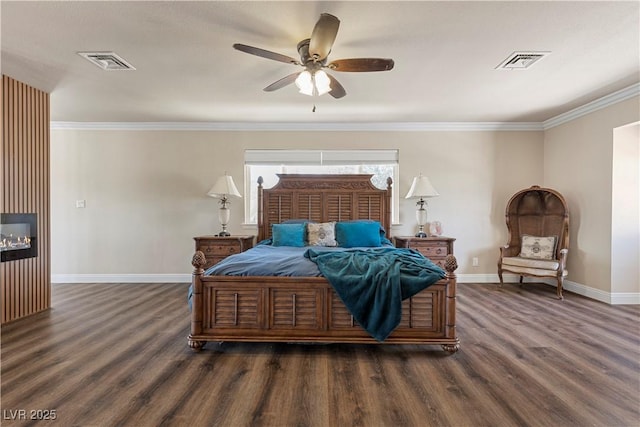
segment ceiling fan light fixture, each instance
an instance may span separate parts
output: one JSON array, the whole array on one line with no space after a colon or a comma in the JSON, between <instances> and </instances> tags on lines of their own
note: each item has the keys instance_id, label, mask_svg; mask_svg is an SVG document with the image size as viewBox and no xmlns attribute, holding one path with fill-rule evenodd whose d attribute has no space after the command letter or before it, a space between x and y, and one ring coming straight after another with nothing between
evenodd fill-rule
<instances>
[{"instance_id":1,"label":"ceiling fan light fixture","mask_svg":"<svg viewBox=\"0 0 640 427\"><path fill-rule=\"evenodd\" d=\"M322 95L328 93L331 89L330 84L330 80L327 74L323 70L319 70L315 72L314 76L315 85L318 95Z\"/></svg>"},{"instance_id":2,"label":"ceiling fan light fixture","mask_svg":"<svg viewBox=\"0 0 640 427\"><path fill-rule=\"evenodd\" d=\"M313 75L310 71L306 70L299 74L295 81L295 83L298 88L300 93L310 96L318 95L319 96L327 93L331 90L329 77L324 71L320 70L313 72Z\"/></svg>"},{"instance_id":3,"label":"ceiling fan light fixture","mask_svg":"<svg viewBox=\"0 0 640 427\"><path fill-rule=\"evenodd\" d=\"M295 81L295 83L298 88L300 93L302 93L306 95L313 96L314 90L314 86L312 76L309 71L305 70L299 74Z\"/></svg>"}]
</instances>

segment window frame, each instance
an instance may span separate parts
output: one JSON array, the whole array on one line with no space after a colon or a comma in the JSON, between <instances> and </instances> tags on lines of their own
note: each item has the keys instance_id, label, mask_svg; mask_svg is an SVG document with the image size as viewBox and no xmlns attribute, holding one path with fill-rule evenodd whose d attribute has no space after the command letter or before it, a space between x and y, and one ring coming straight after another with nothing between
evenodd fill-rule
<instances>
[{"instance_id":1,"label":"window frame","mask_svg":"<svg viewBox=\"0 0 640 427\"><path fill-rule=\"evenodd\" d=\"M244 225L257 225L257 176L262 174L253 174L251 167L273 167L278 169L277 173L299 173L286 170L287 168L312 167L327 167L350 166L359 168L352 173L372 173L368 171L360 171L368 165L389 165L393 168L392 177L391 200L392 224L399 224L399 203L400 197L397 185L399 178L399 149L327 150L297 150L275 149L246 149L245 153L244 172ZM273 180L263 176L265 188L269 188L277 183L277 178ZM379 188L386 189L386 175L380 184ZM252 203L255 207L256 217L252 218ZM329 171L323 172L303 172L306 173L332 173Z\"/></svg>"}]
</instances>

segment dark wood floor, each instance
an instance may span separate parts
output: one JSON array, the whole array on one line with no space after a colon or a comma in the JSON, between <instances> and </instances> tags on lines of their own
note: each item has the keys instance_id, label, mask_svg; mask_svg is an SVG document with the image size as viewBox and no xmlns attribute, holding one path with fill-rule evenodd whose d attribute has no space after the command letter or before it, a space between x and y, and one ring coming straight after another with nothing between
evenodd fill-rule
<instances>
[{"instance_id":1,"label":"dark wood floor","mask_svg":"<svg viewBox=\"0 0 640 427\"><path fill-rule=\"evenodd\" d=\"M1 342L2 425L119 426L373 426L640 426L640 306L611 306L568 293L564 301L555 300L555 289L542 285L459 285L457 320L462 349L452 356L437 347L415 346L256 344L208 344L201 353L193 353L186 345L189 323L185 284L75 284L53 286L53 310L2 327ZM50 415L55 410L56 421L16 420L12 418Z\"/></svg>"}]
</instances>

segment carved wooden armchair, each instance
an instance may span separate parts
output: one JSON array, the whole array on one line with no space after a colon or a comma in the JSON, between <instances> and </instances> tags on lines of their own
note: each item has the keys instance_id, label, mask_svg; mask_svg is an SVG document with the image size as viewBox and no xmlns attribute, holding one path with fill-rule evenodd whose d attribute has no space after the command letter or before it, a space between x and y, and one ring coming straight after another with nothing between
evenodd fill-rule
<instances>
[{"instance_id":1,"label":"carved wooden armchair","mask_svg":"<svg viewBox=\"0 0 640 427\"><path fill-rule=\"evenodd\" d=\"M520 276L520 284L525 276L555 278L557 282L557 295L559 299L563 299L562 290L564 277L568 274L566 264L569 242L569 211L565 200L561 194L554 190L537 186L532 186L513 195L507 204L505 216L509 235L508 244L500 248L500 256L498 262L498 274L501 286L503 282L503 272L515 273Z\"/></svg>"}]
</instances>

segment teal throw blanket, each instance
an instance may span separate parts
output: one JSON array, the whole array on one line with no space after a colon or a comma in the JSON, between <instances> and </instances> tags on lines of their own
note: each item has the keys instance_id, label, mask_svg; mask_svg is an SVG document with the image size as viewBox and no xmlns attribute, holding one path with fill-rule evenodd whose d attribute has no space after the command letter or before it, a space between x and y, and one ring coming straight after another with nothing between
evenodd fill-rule
<instances>
[{"instance_id":1,"label":"teal throw blanket","mask_svg":"<svg viewBox=\"0 0 640 427\"><path fill-rule=\"evenodd\" d=\"M305 256L316 263L319 269L331 284L340 298L359 324L378 341L384 341L400 323L402 300L410 297L445 277L445 272L439 267L415 250L384 247L368 249L357 249L327 252L309 249L305 252Z\"/></svg>"}]
</instances>

